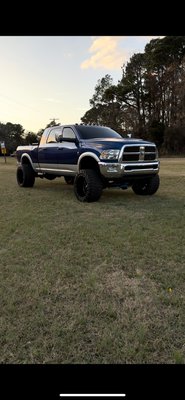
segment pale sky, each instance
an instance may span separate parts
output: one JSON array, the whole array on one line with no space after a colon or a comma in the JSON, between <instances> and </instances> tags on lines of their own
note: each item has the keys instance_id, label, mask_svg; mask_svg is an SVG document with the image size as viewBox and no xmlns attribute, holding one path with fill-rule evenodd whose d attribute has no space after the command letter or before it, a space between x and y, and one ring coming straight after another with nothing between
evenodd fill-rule
<instances>
[{"instance_id":1,"label":"pale sky","mask_svg":"<svg viewBox=\"0 0 185 400\"><path fill-rule=\"evenodd\" d=\"M134 53L143 52L146 44L155 36L42 36L0 36L0 122L4 123L9 122L21 124L25 130L37 133L39 129L44 128L54 117L61 124L81 123L80 119L89 108L89 99L92 98L97 81L107 74L111 75L115 85L122 76L121 66L127 62Z\"/></svg>"}]
</instances>

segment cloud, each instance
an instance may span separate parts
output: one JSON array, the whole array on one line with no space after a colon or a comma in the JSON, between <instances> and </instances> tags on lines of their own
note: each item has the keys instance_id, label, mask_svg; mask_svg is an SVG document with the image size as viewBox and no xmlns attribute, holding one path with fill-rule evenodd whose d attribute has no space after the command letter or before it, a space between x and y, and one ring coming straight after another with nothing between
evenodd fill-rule
<instances>
[{"instance_id":1,"label":"cloud","mask_svg":"<svg viewBox=\"0 0 185 400\"><path fill-rule=\"evenodd\" d=\"M81 68L84 69L90 68L97 69L103 69L116 70L120 69L124 62L128 59L128 55L126 51L121 50L119 47L119 42L124 39L124 37L116 36L104 36L92 38L93 42L88 52L93 54L87 59L81 63Z\"/></svg>"}]
</instances>

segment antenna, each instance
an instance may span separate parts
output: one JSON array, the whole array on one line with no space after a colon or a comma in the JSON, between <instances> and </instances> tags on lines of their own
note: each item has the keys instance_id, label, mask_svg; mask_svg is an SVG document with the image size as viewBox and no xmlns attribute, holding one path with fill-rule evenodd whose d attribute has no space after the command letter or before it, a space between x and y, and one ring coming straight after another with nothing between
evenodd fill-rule
<instances>
[{"instance_id":1,"label":"antenna","mask_svg":"<svg viewBox=\"0 0 185 400\"><path fill-rule=\"evenodd\" d=\"M59 118L50 118L51 121L55 121L60 119Z\"/></svg>"}]
</instances>

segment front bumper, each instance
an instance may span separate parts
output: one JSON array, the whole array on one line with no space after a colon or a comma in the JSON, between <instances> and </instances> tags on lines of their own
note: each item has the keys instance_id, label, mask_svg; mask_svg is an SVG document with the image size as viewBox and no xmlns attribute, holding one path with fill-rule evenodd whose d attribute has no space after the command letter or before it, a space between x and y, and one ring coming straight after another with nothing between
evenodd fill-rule
<instances>
[{"instance_id":1,"label":"front bumper","mask_svg":"<svg viewBox=\"0 0 185 400\"><path fill-rule=\"evenodd\" d=\"M122 178L128 176L136 175L140 175L155 174L159 172L160 165L160 161L155 161L153 162L148 163L150 162L124 163L111 163L99 162L99 166L101 174L106 178L111 179L118 178Z\"/></svg>"}]
</instances>

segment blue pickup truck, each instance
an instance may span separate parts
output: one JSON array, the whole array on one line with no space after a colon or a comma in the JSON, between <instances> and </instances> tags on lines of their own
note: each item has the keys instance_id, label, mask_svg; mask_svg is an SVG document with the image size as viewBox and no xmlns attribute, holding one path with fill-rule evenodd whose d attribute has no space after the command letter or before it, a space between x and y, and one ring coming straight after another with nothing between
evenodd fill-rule
<instances>
[{"instance_id":1,"label":"blue pickup truck","mask_svg":"<svg viewBox=\"0 0 185 400\"><path fill-rule=\"evenodd\" d=\"M135 194L142 195L152 195L159 189L159 164L157 148L155 144L141 139L129 138L123 138L120 134L108 127L93 125L76 124L72 125L64 125L47 128L43 133L39 144L34 144L26 146L18 146L16 151L18 163L17 172L17 181L20 187L33 187L36 177L45 178L51 180L63 176L67 184L74 184L74 191L78 200L84 202L90 202L97 201L100 197L104 188L111 187L117 187L125 189L131 186Z\"/></svg>"}]
</instances>

